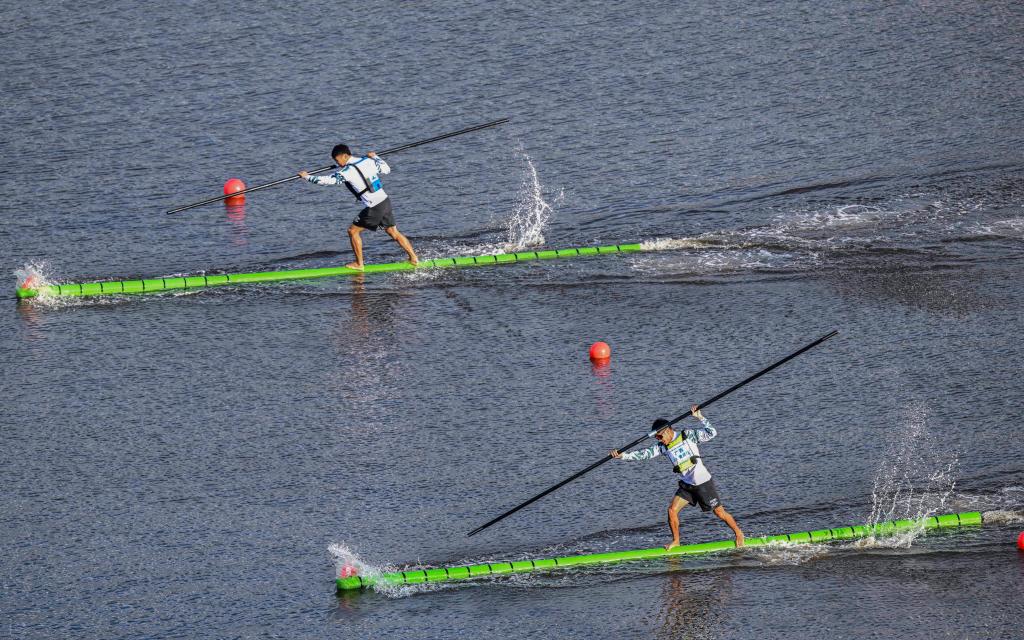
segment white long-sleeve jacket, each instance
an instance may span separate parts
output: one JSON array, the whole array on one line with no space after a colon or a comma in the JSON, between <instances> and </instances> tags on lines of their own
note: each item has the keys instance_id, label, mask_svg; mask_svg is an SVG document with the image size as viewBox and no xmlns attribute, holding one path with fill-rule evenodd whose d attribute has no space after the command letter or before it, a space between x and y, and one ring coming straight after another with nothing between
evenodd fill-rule
<instances>
[{"instance_id":1,"label":"white long-sleeve jacket","mask_svg":"<svg viewBox=\"0 0 1024 640\"><path fill-rule=\"evenodd\" d=\"M381 186L374 192L369 190L371 183L380 184L379 176L389 174L391 170L388 164L379 157L374 158L364 157L357 158L353 157L344 165L329 175L310 175L306 179L313 184L329 186L338 185L345 185L367 207L373 207L384 201L388 196Z\"/></svg>"}]
</instances>

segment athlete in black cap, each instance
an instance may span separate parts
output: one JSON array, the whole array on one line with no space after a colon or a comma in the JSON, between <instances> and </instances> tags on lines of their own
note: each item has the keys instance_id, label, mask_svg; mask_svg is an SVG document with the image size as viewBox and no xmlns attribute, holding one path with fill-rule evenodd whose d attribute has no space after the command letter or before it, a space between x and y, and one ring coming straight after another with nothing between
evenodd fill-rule
<instances>
[{"instance_id":1,"label":"athlete in black cap","mask_svg":"<svg viewBox=\"0 0 1024 640\"><path fill-rule=\"evenodd\" d=\"M312 175L304 171L297 172L301 177L314 184L327 186L344 185L364 207L348 228L348 233L356 260L344 266L360 271L364 270L363 247L360 234L366 230L383 230L400 245L407 254L411 264L418 265L418 258L409 240L398 229L395 222L391 201L381 184L380 176L391 173L390 166L373 151L362 157L353 157L348 145L338 144L332 150L332 157L338 166L338 170L329 175Z\"/></svg>"},{"instance_id":2,"label":"athlete in black cap","mask_svg":"<svg viewBox=\"0 0 1024 640\"><path fill-rule=\"evenodd\" d=\"M660 418L654 421L652 428L659 443L650 447L626 453L613 450L610 456L623 460L647 460L665 454L674 465L673 469L680 476L678 489L668 508L668 521L673 537L672 542L665 546L666 551L680 545L678 512L688 504L699 504L704 512L711 511L731 528L735 535L737 548L744 545L744 536L734 519L725 509L721 502L710 473L703 464L697 444L707 442L716 436L717 431L702 414L697 405L693 405L691 411L693 416L699 419L703 426L692 430L684 429L677 433L672 428L667 420Z\"/></svg>"}]
</instances>

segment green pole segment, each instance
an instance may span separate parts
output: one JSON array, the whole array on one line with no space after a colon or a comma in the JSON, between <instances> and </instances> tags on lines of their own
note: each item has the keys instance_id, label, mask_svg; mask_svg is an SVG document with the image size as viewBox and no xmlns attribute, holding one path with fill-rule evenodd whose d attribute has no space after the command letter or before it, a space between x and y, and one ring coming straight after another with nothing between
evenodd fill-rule
<instances>
[{"instance_id":1,"label":"green pole segment","mask_svg":"<svg viewBox=\"0 0 1024 640\"><path fill-rule=\"evenodd\" d=\"M51 285L39 288L17 288L17 298L31 298L39 296L86 296L149 293L196 289L216 286L252 283L259 283L355 275L362 273L371 274L406 271L428 268L468 267L562 258L636 252L643 250L639 243L602 246L534 251L526 251L511 253L423 260L416 267L407 262L368 264L363 272L346 267L335 267L235 274L223 274L204 276L195 276Z\"/></svg>"},{"instance_id":2,"label":"green pole segment","mask_svg":"<svg viewBox=\"0 0 1024 640\"><path fill-rule=\"evenodd\" d=\"M465 566L404 571L375 575L340 578L336 581L338 591L352 590L378 585L401 585L460 580L498 575L550 570L565 567L712 553L735 549L735 541L729 540L679 546L669 551L659 548L622 551L534 560L506 561ZM882 522L875 525L850 526L780 535L746 538L746 549L778 544L822 543L838 540L848 540L876 536L882 537L917 529L928 530L982 524L982 515L979 511Z\"/></svg>"}]
</instances>

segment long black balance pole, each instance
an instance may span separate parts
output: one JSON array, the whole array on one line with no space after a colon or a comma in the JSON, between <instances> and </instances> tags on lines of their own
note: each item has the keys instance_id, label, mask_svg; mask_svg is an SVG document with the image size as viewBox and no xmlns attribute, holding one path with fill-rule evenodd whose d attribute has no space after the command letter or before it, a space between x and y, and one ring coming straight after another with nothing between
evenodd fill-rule
<instances>
[{"instance_id":1,"label":"long black balance pole","mask_svg":"<svg viewBox=\"0 0 1024 640\"><path fill-rule=\"evenodd\" d=\"M495 126L509 122L509 118L504 118L487 123L474 126L385 150L380 152L380 155L391 154L471 132ZM267 188L301 178L298 174L292 176L239 191L231 194L227 194L173 209L165 213L172 214ZM336 168L337 164L332 164L310 171L311 174L321 173Z\"/></svg>"},{"instance_id":2,"label":"long black balance pole","mask_svg":"<svg viewBox=\"0 0 1024 640\"><path fill-rule=\"evenodd\" d=\"M702 409L747 384L836 335L838 331L834 330L744 380L698 405L697 410ZM612 459L610 454L517 506L509 510L470 532L466 535L472 536L536 501ZM625 451L635 446L644 440L654 436L656 432L652 431L619 448L618 451ZM673 425L692 414L691 410L672 419L668 424Z\"/></svg>"}]
</instances>

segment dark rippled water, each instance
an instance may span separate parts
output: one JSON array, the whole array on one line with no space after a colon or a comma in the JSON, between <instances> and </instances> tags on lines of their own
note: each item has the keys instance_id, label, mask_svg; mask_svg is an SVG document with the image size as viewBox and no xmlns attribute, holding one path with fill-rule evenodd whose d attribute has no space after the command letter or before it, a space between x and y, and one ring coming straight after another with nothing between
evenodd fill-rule
<instances>
[{"instance_id":1,"label":"dark rippled water","mask_svg":"<svg viewBox=\"0 0 1024 640\"><path fill-rule=\"evenodd\" d=\"M1012 544L1024 524L1020 370L1024 259L1024 10L1016 2L507 4L466 2L364 6L98 3L10 5L0 9L0 255L11 301L0 317L3 410L0 425L0 638L448 637L1020 637L1024 557ZM674 415L834 327L840 336L708 409L720 436L702 448L728 507L750 536L936 512L986 510L990 524L978 529L861 545L820 546L338 596L332 583L341 553L373 567L430 566L650 546L666 541L662 514L675 485L665 463L611 463L476 537L465 532L640 434L656 415ZM169 217L164 210L215 194L229 176L255 184L325 164L334 142L378 150L506 115L512 124L393 156L388 183L400 225L427 258L529 245L560 247L638 241L655 250L637 254L494 268L293 283L162 296L16 305L14 273L35 265L53 282L326 265L350 260L343 229L356 211L347 193L294 183L253 195L241 210L212 206ZM681 515L686 542L724 538L722 524L689 508ZM380 234L367 238L369 261L396 261L402 254ZM610 368L592 369L585 349L599 338L614 348Z\"/></svg>"}]
</instances>

